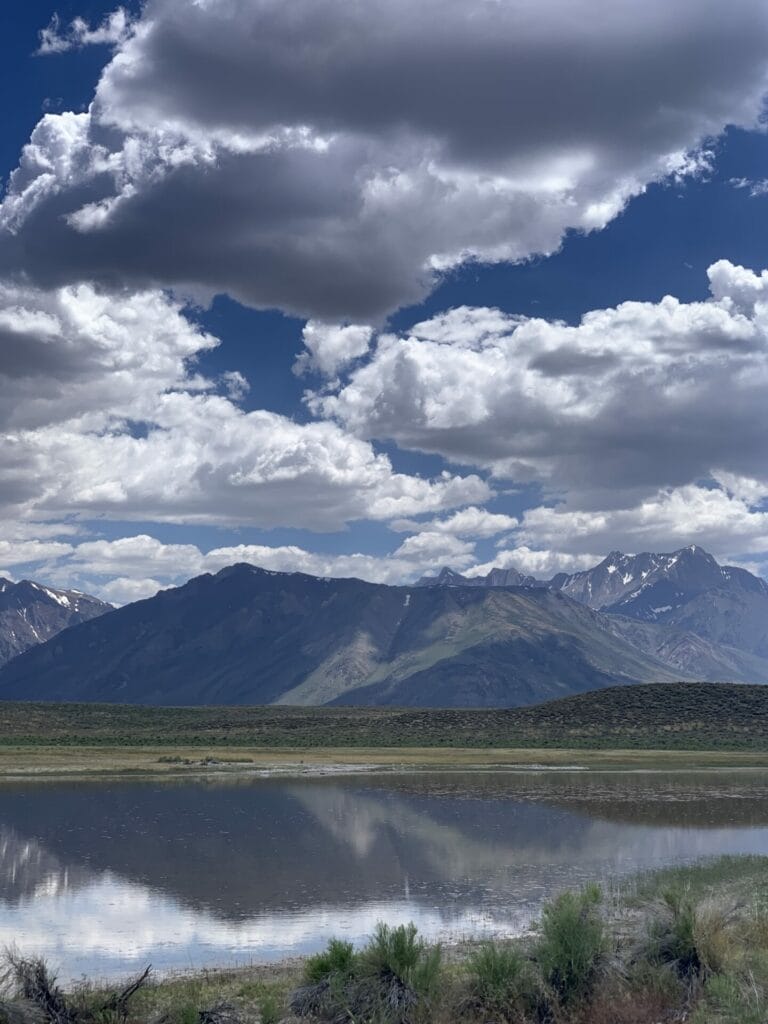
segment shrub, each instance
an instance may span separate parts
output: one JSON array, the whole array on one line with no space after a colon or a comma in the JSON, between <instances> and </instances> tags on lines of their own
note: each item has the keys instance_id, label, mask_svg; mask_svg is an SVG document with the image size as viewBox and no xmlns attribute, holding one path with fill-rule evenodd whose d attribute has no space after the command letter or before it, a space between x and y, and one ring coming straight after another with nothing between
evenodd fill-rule
<instances>
[{"instance_id":1,"label":"shrub","mask_svg":"<svg viewBox=\"0 0 768 1024\"><path fill-rule=\"evenodd\" d=\"M417 929L413 924L392 928L380 923L369 943L359 954L355 954L349 944L336 940L330 943L326 950L312 958L305 973L307 983L291 995L290 1008L298 1016L312 1016L327 1020L351 1020L371 1022L378 1024L411 1024L427 1012L430 1001L436 992L440 974L441 956L439 947L430 948L417 937Z\"/></svg>"},{"instance_id":2,"label":"shrub","mask_svg":"<svg viewBox=\"0 0 768 1024\"><path fill-rule=\"evenodd\" d=\"M486 943L468 961L469 1003L473 1006L487 1013L507 1019L512 1015L521 1016L531 1001L532 984L526 960L519 950L508 944Z\"/></svg>"},{"instance_id":3,"label":"shrub","mask_svg":"<svg viewBox=\"0 0 768 1024\"><path fill-rule=\"evenodd\" d=\"M337 939L331 939L325 950L308 958L305 967L305 978L308 983L314 983L322 981L335 975L350 976L354 971L356 959L352 943Z\"/></svg>"},{"instance_id":4,"label":"shrub","mask_svg":"<svg viewBox=\"0 0 768 1024\"><path fill-rule=\"evenodd\" d=\"M379 922L371 939L360 955L360 968L361 976L379 980L385 985L395 982L401 986L410 988L416 997L428 998L436 989L441 967L441 950L439 946L429 947L417 937L417 927L412 923L392 928Z\"/></svg>"},{"instance_id":5,"label":"shrub","mask_svg":"<svg viewBox=\"0 0 768 1024\"><path fill-rule=\"evenodd\" d=\"M544 981L552 990L558 1002L564 1006L571 1006L587 1001L593 989L600 966L604 962L607 951L606 930L598 909L602 896L599 887L591 885L578 892L565 892L544 907L541 922L541 934L535 949L535 958L540 966Z\"/></svg>"}]
</instances>

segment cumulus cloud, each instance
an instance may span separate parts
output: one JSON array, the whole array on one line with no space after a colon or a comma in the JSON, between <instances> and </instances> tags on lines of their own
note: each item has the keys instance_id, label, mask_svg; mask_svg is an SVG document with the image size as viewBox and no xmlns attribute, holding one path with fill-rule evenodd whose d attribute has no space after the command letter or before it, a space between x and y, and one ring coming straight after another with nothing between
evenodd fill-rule
<instances>
[{"instance_id":1,"label":"cumulus cloud","mask_svg":"<svg viewBox=\"0 0 768 1024\"><path fill-rule=\"evenodd\" d=\"M550 549L531 549L525 543L513 549L500 549L491 561L475 565L465 570L465 575L472 577L487 575L493 568L516 569L521 572L545 580L560 572L573 573L591 568L604 558L605 552L599 555L586 553L576 554Z\"/></svg>"},{"instance_id":2,"label":"cumulus cloud","mask_svg":"<svg viewBox=\"0 0 768 1024\"><path fill-rule=\"evenodd\" d=\"M105 69L89 113L44 116L13 175L0 214L0 274L23 270L39 283L58 285L81 279L189 289L198 295L225 292L252 306L280 308L328 322L371 321L424 295L440 271L468 260L518 260L557 249L566 229L600 229L649 183L702 167L701 147L728 124L755 125L766 86L768 14L762 0L740 0L726 8L716 0L651 0L641 5L625 0L602 8L597 31L592 0L546 0L467 4L461 0L375 0L360 6L337 0L214 0L181 6L174 0L149 0ZM54 49L71 38L54 30L47 45ZM83 42L95 31L79 26L71 39Z\"/></svg>"},{"instance_id":3,"label":"cumulus cloud","mask_svg":"<svg viewBox=\"0 0 768 1024\"><path fill-rule=\"evenodd\" d=\"M153 597L164 587L158 581L150 578L136 579L121 577L113 579L99 587L98 595L101 599L118 606Z\"/></svg>"},{"instance_id":4,"label":"cumulus cloud","mask_svg":"<svg viewBox=\"0 0 768 1024\"><path fill-rule=\"evenodd\" d=\"M261 410L244 412L233 398L233 377L224 377L225 394L195 370L195 357L219 343L188 318L181 307L161 292L103 293L86 284L47 291L7 283L0 288L0 512L8 518L52 518L75 512L114 518L335 529L356 518L384 519L440 511L487 499L491 490L477 475L459 476L445 472L433 480L394 472L389 458L330 422L298 424L284 416ZM234 382L235 398L241 387L239 375Z\"/></svg>"},{"instance_id":5,"label":"cumulus cloud","mask_svg":"<svg viewBox=\"0 0 768 1024\"><path fill-rule=\"evenodd\" d=\"M406 520L395 520L389 524L391 529L397 532L443 534L461 537L482 538L486 539L518 527L518 519L505 514L492 513L485 509L473 506L460 510L448 517L431 519L424 521Z\"/></svg>"},{"instance_id":6,"label":"cumulus cloud","mask_svg":"<svg viewBox=\"0 0 768 1024\"><path fill-rule=\"evenodd\" d=\"M326 377L333 377L342 369L367 352L373 335L373 327L366 325L333 325L311 320L303 328L302 338L307 350L299 355L294 365L294 372L300 374L314 370Z\"/></svg>"},{"instance_id":7,"label":"cumulus cloud","mask_svg":"<svg viewBox=\"0 0 768 1024\"><path fill-rule=\"evenodd\" d=\"M91 45L115 45L125 40L129 34L131 22L128 12L121 7L106 16L99 25L92 27L82 16L74 19L64 28L58 15L54 14L48 26L40 31L40 44L36 55L58 54Z\"/></svg>"},{"instance_id":8,"label":"cumulus cloud","mask_svg":"<svg viewBox=\"0 0 768 1024\"><path fill-rule=\"evenodd\" d=\"M592 567L612 549L632 553L650 551L668 551L688 545L692 540L712 553L721 563L738 564L759 575L768 574L768 487L763 483L725 473L707 486L695 485L664 489L631 506L587 510L573 506L569 501L553 506L539 506L526 511L513 538L501 539L492 560L466 568L467 576L484 575L494 567L513 568L547 579L557 572L575 572Z\"/></svg>"},{"instance_id":9,"label":"cumulus cloud","mask_svg":"<svg viewBox=\"0 0 768 1024\"><path fill-rule=\"evenodd\" d=\"M706 302L683 303L669 295L657 303L626 302L615 308L588 312L578 325L509 316L496 310L461 307L417 325L405 336L383 334L370 358L333 393L321 392L308 399L315 413L332 417L359 437L390 438L403 447L441 454L452 461L487 467L499 477L540 481L565 495L573 508L629 507L664 488L678 488L724 473L768 484L765 438L768 434L768 277L720 260L709 269L712 297Z\"/></svg>"},{"instance_id":10,"label":"cumulus cloud","mask_svg":"<svg viewBox=\"0 0 768 1024\"><path fill-rule=\"evenodd\" d=\"M295 545L242 544L222 546L205 552L194 544L164 543L149 535L126 536L115 540L89 540L40 551L30 562L37 562L33 569L37 576L54 585L78 587L118 605L152 596L160 589L183 583L189 578L207 572L214 573L236 562L247 562L273 571L306 573L317 576L352 577L388 584L406 584L436 566L449 563L459 568L470 565L474 560L474 544L448 535L423 533L408 538L389 554L373 555L360 552L348 554L323 554Z\"/></svg>"},{"instance_id":11,"label":"cumulus cloud","mask_svg":"<svg viewBox=\"0 0 768 1024\"><path fill-rule=\"evenodd\" d=\"M617 549L631 552L668 550L688 544L692 539L721 559L729 560L738 555L752 553L764 556L755 561L765 562L768 552L768 511L763 507L768 496L768 487L762 486L761 501L756 503L718 486L689 485L681 488L662 490L634 506L599 510L582 510L565 505L552 508L540 507L526 511L517 539L521 545L573 554L588 551L606 552Z\"/></svg>"}]
</instances>

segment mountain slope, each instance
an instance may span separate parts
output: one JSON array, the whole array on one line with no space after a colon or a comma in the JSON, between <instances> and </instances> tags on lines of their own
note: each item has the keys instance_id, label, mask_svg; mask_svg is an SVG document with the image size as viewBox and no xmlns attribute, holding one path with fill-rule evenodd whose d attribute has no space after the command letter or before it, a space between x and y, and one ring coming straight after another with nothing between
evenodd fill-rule
<instances>
[{"instance_id":1,"label":"mountain slope","mask_svg":"<svg viewBox=\"0 0 768 1024\"><path fill-rule=\"evenodd\" d=\"M608 685L680 678L681 673L646 655L607 628L604 617L556 592L523 588L389 587L351 579L333 580L264 571L248 565L237 565L117 610L103 618L77 626L14 660L0 672L0 694L5 699L47 699L159 704L262 704L395 703L428 706L512 706Z\"/></svg>"},{"instance_id":2,"label":"mountain slope","mask_svg":"<svg viewBox=\"0 0 768 1024\"><path fill-rule=\"evenodd\" d=\"M67 627L90 620L111 610L112 606L90 596L74 591L55 590L27 580L16 583L0 578L0 665L4 664L19 654L51 638Z\"/></svg>"},{"instance_id":3,"label":"mountain slope","mask_svg":"<svg viewBox=\"0 0 768 1024\"><path fill-rule=\"evenodd\" d=\"M645 622L614 614L605 614L605 618L611 630L640 650L657 658L680 672L703 682L726 681L730 682L768 684L768 660L726 644L711 641L690 630L679 629L674 626Z\"/></svg>"},{"instance_id":4,"label":"mountain slope","mask_svg":"<svg viewBox=\"0 0 768 1024\"><path fill-rule=\"evenodd\" d=\"M572 574L560 574L546 582L523 576L515 570L492 570L487 576L468 578L444 568L438 576L422 578L419 585L482 588L504 586L507 575L527 586L553 589L609 617L612 631L645 653L687 676L703 680L768 683L768 583L741 568L719 565L714 558L700 547L693 545L668 554L646 553L627 555L614 551L592 569Z\"/></svg>"}]
</instances>

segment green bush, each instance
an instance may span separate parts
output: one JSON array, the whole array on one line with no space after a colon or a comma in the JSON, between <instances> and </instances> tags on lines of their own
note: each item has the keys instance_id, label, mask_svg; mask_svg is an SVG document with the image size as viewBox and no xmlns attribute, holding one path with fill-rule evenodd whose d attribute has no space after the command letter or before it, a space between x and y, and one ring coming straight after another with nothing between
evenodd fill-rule
<instances>
[{"instance_id":1,"label":"green bush","mask_svg":"<svg viewBox=\"0 0 768 1024\"><path fill-rule=\"evenodd\" d=\"M427 1017L432 998L437 991L441 968L440 947L429 947L417 937L417 928L412 924L393 928L379 923L368 945L356 955L349 944L334 939L325 951L310 959L305 972L305 984L292 994L289 1005L293 1013L300 1017L312 1017L334 1021L364 1021L368 1024L412 1024Z\"/></svg>"},{"instance_id":2,"label":"green bush","mask_svg":"<svg viewBox=\"0 0 768 1024\"><path fill-rule=\"evenodd\" d=\"M334 976L348 977L354 972L356 958L352 944L335 938L330 940L325 950L308 958L305 967L305 980L309 983L317 983Z\"/></svg>"},{"instance_id":3,"label":"green bush","mask_svg":"<svg viewBox=\"0 0 768 1024\"><path fill-rule=\"evenodd\" d=\"M439 977L441 965L441 950L439 946L430 947L417 937L417 927L412 923L392 928L379 922L371 939L360 955L360 976L377 979L386 984L393 980L411 989L417 997L429 997L435 990Z\"/></svg>"},{"instance_id":4,"label":"green bush","mask_svg":"<svg viewBox=\"0 0 768 1024\"><path fill-rule=\"evenodd\" d=\"M520 1016L531 1001L532 991L532 982L526 959L519 950L508 944L486 943L469 960L467 968L470 1004L487 1013L507 1019L512 1015Z\"/></svg>"},{"instance_id":5,"label":"green bush","mask_svg":"<svg viewBox=\"0 0 768 1024\"><path fill-rule=\"evenodd\" d=\"M541 969L543 979L563 1006L571 1006L588 1001L594 987L599 968L606 958L607 940L605 926L598 909L602 896L599 886L591 885L578 892L565 892L544 907L541 922L541 934L535 948L534 956Z\"/></svg>"},{"instance_id":6,"label":"green bush","mask_svg":"<svg viewBox=\"0 0 768 1024\"><path fill-rule=\"evenodd\" d=\"M417 937L417 927L411 923L392 928L380 922L367 946L361 951L359 961L359 979L349 1003L354 1017L374 1021L378 1024L412 1024L429 1016L430 1006L437 993L441 974L441 946L430 947Z\"/></svg>"}]
</instances>

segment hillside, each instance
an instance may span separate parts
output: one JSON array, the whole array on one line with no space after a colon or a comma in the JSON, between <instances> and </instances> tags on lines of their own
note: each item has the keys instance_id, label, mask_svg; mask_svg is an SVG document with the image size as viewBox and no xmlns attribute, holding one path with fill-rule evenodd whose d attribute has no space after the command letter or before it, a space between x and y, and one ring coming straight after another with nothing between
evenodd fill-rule
<instances>
[{"instance_id":1,"label":"hillside","mask_svg":"<svg viewBox=\"0 0 768 1024\"><path fill-rule=\"evenodd\" d=\"M418 581L423 586L496 588L513 579L528 587L549 588L606 615L613 631L645 653L662 661L682 675L703 680L768 683L768 582L741 568L719 565L713 556L695 544L670 553L644 553L629 555L614 551L592 568L572 574L561 573L547 581L524 577L513 569L493 570L485 576L467 578L446 568L438 574Z\"/></svg>"},{"instance_id":2,"label":"hillside","mask_svg":"<svg viewBox=\"0 0 768 1024\"><path fill-rule=\"evenodd\" d=\"M520 709L454 709L231 707L165 708L99 704L70 704L5 702L0 708L0 744L8 746L65 746L258 747L298 749L332 747L415 747L637 749L682 750L768 750L768 687L721 684L678 683L609 688Z\"/></svg>"},{"instance_id":3,"label":"hillside","mask_svg":"<svg viewBox=\"0 0 768 1024\"><path fill-rule=\"evenodd\" d=\"M609 629L602 615L548 589L515 588L391 587L350 579L331 579L264 571L243 563L195 580L71 629L14 660L0 672L0 693L4 699L99 701L161 705L244 704L372 704L426 706L513 706L611 685L679 679L682 673L643 653Z\"/></svg>"}]
</instances>

